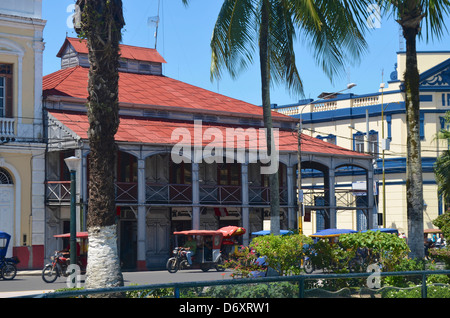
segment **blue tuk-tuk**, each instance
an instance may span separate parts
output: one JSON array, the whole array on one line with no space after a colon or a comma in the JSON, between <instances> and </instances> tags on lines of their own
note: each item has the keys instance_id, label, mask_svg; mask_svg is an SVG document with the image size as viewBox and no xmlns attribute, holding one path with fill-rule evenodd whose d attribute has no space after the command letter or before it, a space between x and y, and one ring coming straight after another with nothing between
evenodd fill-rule
<instances>
[{"instance_id":1,"label":"blue tuk-tuk","mask_svg":"<svg viewBox=\"0 0 450 318\"><path fill-rule=\"evenodd\" d=\"M19 262L17 258L13 257L14 258L6 258L8 248L11 237L12 236L5 232L0 232L0 278L3 278L5 280L12 280L16 276L17 272L16 264Z\"/></svg>"},{"instance_id":2,"label":"blue tuk-tuk","mask_svg":"<svg viewBox=\"0 0 450 318\"><path fill-rule=\"evenodd\" d=\"M270 230L260 230L262 231L252 232L251 235L256 236L264 236L269 235L271 234ZM289 235L293 234L293 232L288 230L280 230L280 235Z\"/></svg>"}]
</instances>

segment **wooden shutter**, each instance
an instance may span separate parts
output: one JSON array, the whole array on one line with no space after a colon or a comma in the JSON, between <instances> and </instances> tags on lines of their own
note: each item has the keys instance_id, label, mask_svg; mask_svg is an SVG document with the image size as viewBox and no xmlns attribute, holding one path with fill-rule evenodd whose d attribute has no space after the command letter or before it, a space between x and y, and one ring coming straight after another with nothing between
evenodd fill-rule
<instances>
[{"instance_id":1,"label":"wooden shutter","mask_svg":"<svg viewBox=\"0 0 450 318\"><path fill-rule=\"evenodd\" d=\"M5 103L4 116L9 118L13 117L13 65L11 64L0 64L0 72L1 76L5 78L5 97Z\"/></svg>"},{"instance_id":2,"label":"wooden shutter","mask_svg":"<svg viewBox=\"0 0 450 318\"><path fill-rule=\"evenodd\" d=\"M7 75L6 78L5 97L5 117L9 118L13 117L13 84L12 75Z\"/></svg>"}]
</instances>

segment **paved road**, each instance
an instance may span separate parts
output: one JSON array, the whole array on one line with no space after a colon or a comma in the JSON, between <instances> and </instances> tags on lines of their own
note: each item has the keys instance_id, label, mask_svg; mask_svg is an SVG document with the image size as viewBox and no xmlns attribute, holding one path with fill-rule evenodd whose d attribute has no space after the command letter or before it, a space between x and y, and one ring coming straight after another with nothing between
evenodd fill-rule
<instances>
[{"instance_id":1,"label":"paved road","mask_svg":"<svg viewBox=\"0 0 450 318\"><path fill-rule=\"evenodd\" d=\"M186 270L171 274L166 271L125 272L123 273L124 279L124 284L127 286L133 284L142 285L177 282L204 281L230 279L231 271L219 272L215 270L211 270L205 273L200 270ZM58 278L54 283L49 284L44 282L40 275L40 271L29 271L27 272L19 272L17 276L12 281L7 281L0 279L0 298L5 298L23 295L32 295L68 287L67 286L65 277Z\"/></svg>"}]
</instances>

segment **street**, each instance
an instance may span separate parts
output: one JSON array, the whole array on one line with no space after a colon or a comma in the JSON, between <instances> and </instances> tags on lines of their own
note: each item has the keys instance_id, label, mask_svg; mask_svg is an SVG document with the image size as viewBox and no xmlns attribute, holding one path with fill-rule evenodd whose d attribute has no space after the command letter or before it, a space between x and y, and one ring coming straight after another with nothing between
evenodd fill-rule
<instances>
[{"instance_id":1,"label":"street","mask_svg":"<svg viewBox=\"0 0 450 318\"><path fill-rule=\"evenodd\" d=\"M202 281L230 279L231 271L219 272L212 270L204 272L199 269L185 270L172 274L166 271L123 272L125 286L134 284L141 285L155 284L177 282ZM18 274L13 280L7 281L0 279L0 298L5 298L23 295L37 294L50 291L57 289L67 288L66 277L60 277L53 283L45 283L42 279L39 271L34 271L34 273L25 275Z\"/></svg>"}]
</instances>

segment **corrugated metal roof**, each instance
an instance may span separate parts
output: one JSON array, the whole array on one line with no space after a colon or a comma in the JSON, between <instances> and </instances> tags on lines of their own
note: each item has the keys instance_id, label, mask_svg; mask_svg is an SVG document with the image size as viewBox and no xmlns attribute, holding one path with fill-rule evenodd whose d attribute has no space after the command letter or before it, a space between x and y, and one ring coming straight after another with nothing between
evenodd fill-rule
<instances>
[{"instance_id":1,"label":"corrugated metal roof","mask_svg":"<svg viewBox=\"0 0 450 318\"><path fill-rule=\"evenodd\" d=\"M186 111L190 109L200 111L210 111L230 113L246 115L255 115L262 118L263 111L261 107L216 93L164 76L119 72L119 102L122 103L140 105L144 108L152 108L162 106L170 110L177 108L181 111ZM80 66L63 69L47 75L43 79L43 95L47 96L51 95L64 96L86 99L88 95L87 87L88 83L88 69ZM273 118L278 118L290 121L295 121L294 119L276 112L272 112Z\"/></svg>"},{"instance_id":2,"label":"corrugated metal roof","mask_svg":"<svg viewBox=\"0 0 450 318\"><path fill-rule=\"evenodd\" d=\"M119 44L122 59L123 58L142 61L160 63L166 63L166 62L156 49L155 49ZM63 45L59 51L56 57L61 57L67 46L69 44L73 47L76 52L83 54L88 54L87 42L83 39L73 38L67 37Z\"/></svg>"},{"instance_id":3,"label":"corrugated metal roof","mask_svg":"<svg viewBox=\"0 0 450 318\"><path fill-rule=\"evenodd\" d=\"M193 130L201 127L190 121L180 121L150 118L121 116L119 129L115 137L116 141L160 145L174 145L182 142L188 142L193 146L199 131ZM302 135L302 152L309 153L335 155L342 155L356 157L369 157L368 155L352 151L323 141L306 135ZM82 113L54 111L50 111L50 113L55 119L82 139L88 139L87 133L89 126L87 115ZM227 135L227 129L241 128L237 126L206 123L202 123L201 128L201 144L203 147L207 145L213 146L214 145L226 147ZM297 134L295 131L283 130L279 130L279 141L278 148L280 152L297 152L298 148L297 141ZM265 149L265 134L259 135L259 129L256 135L251 135L258 139L258 143L254 143L254 140L249 140L248 135L242 134L238 136L245 139L245 149L254 149L255 145L259 149ZM215 135L221 134L223 137L221 141L208 136L205 131L213 127L216 130L209 130ZM178 129L179 133L186 132L185 136L190 137L190 139L172 133ZM234 144L234 148L240 149L240 145L237 140ZM244 130L252 127L242 128Z\"/></svg>"}]
</instances>

